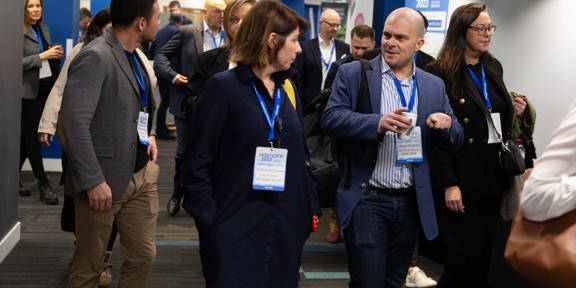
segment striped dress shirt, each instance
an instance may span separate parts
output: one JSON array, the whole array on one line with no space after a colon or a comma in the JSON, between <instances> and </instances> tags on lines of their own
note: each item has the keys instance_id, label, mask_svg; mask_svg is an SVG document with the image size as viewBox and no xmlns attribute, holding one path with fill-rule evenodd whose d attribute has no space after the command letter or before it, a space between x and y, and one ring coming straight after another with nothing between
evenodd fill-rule
<instances>
[{"instance_id":1,"label":"striped dress shirt","mask_svg":"<svg viewBox=\"0 0 576 288\"><path fill-rule=\"evenodd\" d=\"M397 164L396 133L386 131L381 143L379 143L378 156L372 176L369 182L370 185L381 188L387 188L396 189L413 187L413 164L407 163ZM394 79L395 75L386 62L382 58L382 68L381 111L382 116L402 107L403 107L399 94L394 83ZM405 98L405 103L409 103L413 85L413 81L416 69L414 65L412 76L400 81ZM414 105L412 112L417 113L418 101L418 91L416 91Z\"/></svg>"}]
</instances>

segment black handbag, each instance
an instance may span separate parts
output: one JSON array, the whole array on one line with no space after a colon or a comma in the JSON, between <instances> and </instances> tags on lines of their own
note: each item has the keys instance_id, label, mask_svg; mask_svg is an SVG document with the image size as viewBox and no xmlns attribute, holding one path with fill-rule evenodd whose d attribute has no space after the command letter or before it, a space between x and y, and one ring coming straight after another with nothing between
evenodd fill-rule
<instances>
[{"instance_id":1,"label":"black handbag","mask_svg":"<svg viewBox=\"0 0 576 288\"><path fill-rule=\"evenodd\" d=\"M523 174L526 168L524 157L520 147L518 143L513 139L504 140L496 128L493 122L492 118L488 113L487 117L488 121L494 130L501 144L499 155L499 166L501 171L506 174L511 175L519 175Z\"/></svg>"},{"instance_id":2,"label":"black handbag","mask_svg":"<svg viewBox=\"0 0 576 288\"><path fill-rule=\"evenodd\" d=\"M523 174L526 168L524 159L522 155L521 149L516 141L512 139L509 140L500 142L502 143L499 153L499 164L501 171L510 175L519 175Z\"/></svg>"}]
</instances>

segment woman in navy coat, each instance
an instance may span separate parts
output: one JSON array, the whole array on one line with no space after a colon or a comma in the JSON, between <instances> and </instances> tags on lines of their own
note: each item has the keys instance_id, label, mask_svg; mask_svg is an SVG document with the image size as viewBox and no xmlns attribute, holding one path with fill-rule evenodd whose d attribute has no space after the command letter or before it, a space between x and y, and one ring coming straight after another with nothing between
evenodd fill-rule
<instances>
[{"instance_id":1,"label":"woman in navy coat","mask_svg":"<svg viewBox=\"0 0 576 288\"><path fill-rule=\"evenodd\" d=\"M269 287L298 287L300 256L305 241L312 229L312 216L319 213L314 188L307 171L307 157L301 117L281 87L283 81L294 73L290 66L301 51L297 38L308 25L304 19L281 3L274 1L260 1L249 11L236 35L230 61L238 65L234 69L219 73L210 79L198 94L198 102L192 117L193 128L184 164L183 186L185 190L183 207L195 219L200 236L200 250L207 287L244 287L248 288ZM277 158L286 159L284 170L280 161L273 165L277 173L266 173L267 166L254 164ZM286 180L267 184L265 180L282 178Z\"/></svg>"}]
</instances>

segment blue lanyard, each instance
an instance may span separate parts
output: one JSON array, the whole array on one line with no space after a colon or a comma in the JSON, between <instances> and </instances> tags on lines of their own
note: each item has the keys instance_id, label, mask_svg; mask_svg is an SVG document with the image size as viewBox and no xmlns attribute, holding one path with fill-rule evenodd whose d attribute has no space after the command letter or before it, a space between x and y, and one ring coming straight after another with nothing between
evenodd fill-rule
<instances>
[{"instance_id":1,"label":"blue lanyard","mask_svg":"<svg viewBox=\"0 0 576 288\"><path fill-rule=\"evenodd\" d=\"M478 88L483 94L486 104L487 109L491 112L492 108L490 100L488 96L487 85L487 84L484 67L482 63L481 67L482 81L482 85L479 80L475 74L471 69L471 68L467 66L468 71Z\"/></svg>"},{"instance_id":2,"label":"blue lanyard","mask_svg":"<svg viewBox=\"0 0 576 288\"><path fill-rule=\"evenodd\" d=\"M143 111L146 111L147 103L147 92L145 80L144 76L143 76L139 62L135 55L135 51L132 55L134 61L136 65L137 71L134 70L132 66L131 65L131 69L136 79L139 86L142 90L142 94L140 100L141 100L141 104ZM127 59L129 56L128 52L125 52Z\"/></svg>"},{"instance_id":3,"label":"blue lanyard","mask_svg":"<svg viewBox=\"0 0 576 288\"><path fill-rule=\"evenodd\" d=\"M33 25L32 28L32 30L39 44L40 50L40 52L44 52L43 42L41 38L41 34L39 30L39 26L35 25ZM35 30L38 29L38 31ZM37 27L34 27L35 26Z\"/></svg>"},{"instance_id":4,"label":"blue lanyard","mask_svg":"<svg viewBox=\"0 0 576 288\"><path fill-rule=\"evenodd\" d=\"M399 94L399 97L403 106L404 107L408 107L408 112L411 112L413 109L415 101L415 97L417 88L417 82L416 77L413 76L413 85L411 94L410 99L408 105L406 103L405 96L402 89L401 84L399 80L395 75L394 78L394 82L397 90Z\"/></svg>"},{"instance_id":5,"label":"blue lanyard","mask_svg":"<svg viewBox=\"0 0 576 288\"><path fill-rule=\"evenodd\" d=\"M275 125L275 120L278 116L280 108L281 100L281 89L277 88L275 92L275 100L273 114L274 115L270 116L268 109L261 95L256 88L252 80L250 83L259 101L261 107L263 111L270 128L268 135L268 141L272 144L275 139L274 127Z\"/></svg>"},{"instance_id":6,"label":"blue lanyard","mask_svg":"<svg viewBox=\"0 0 576 288\"><path fill-rule=\"evenodd\" d=\"M217 44L216 39L211 31L210 30L210 34L212 38L214 46L214 48L217 48L221 46ZM219 42L221 45L224 38L224 32L222 29L220 35L220 40Z\"/></svg>"},{"instance_id":7,"label":"blue lanyard","mask_svg":"<svg viewBox=\"0 0 576 288\"><path fill-rule=\"evenodd\" d=\"M325 66L326 70L330 70L329 69L331 65L331 61L335 48L335 43L333 43L329 58L326 61L324 58L322 52L322 50L320 50L321 58L322 61L324 66Z\"/></svg>"}]
</instances>

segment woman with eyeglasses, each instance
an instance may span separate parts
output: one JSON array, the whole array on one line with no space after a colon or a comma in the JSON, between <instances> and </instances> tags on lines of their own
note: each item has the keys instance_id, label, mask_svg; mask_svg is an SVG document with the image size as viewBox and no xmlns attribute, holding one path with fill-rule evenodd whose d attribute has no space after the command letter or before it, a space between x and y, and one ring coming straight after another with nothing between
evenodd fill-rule
<instances>
[{"instance_id":1,"label":"woman with eyeglasses","mask_svg":"<svg viewBox=\"0 0 576 288\"><path fill-rule=\"evenodd\" d=\"M440 279L437 287L486 287L491 255L503 192L511 185L512 175L507 175L499 170L499 156L500 142L509 139L514 117L523 117L526 104L519 96L516 104L512 101L503 80L503 67L489 52L492 36L496 29L485 4L471 3L457 8L452 15L443 47L440 51L436 61L429 64L427 70L443 79L454 113L464 128L465 138L463 147L456 151L437 151L431 159L431 169L435 183L441 238L445 248L444 259L444 273ZM505 140L499 139L498 134Z\"/></svg>"}]
</instances>

